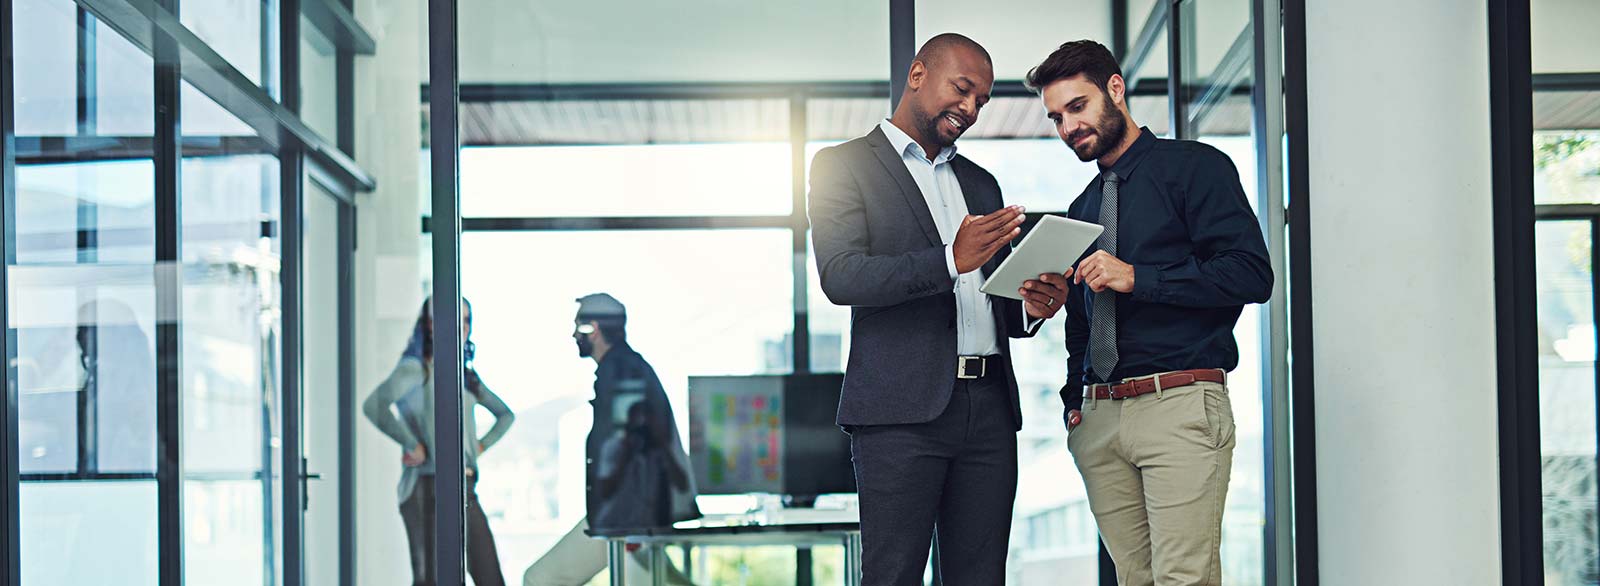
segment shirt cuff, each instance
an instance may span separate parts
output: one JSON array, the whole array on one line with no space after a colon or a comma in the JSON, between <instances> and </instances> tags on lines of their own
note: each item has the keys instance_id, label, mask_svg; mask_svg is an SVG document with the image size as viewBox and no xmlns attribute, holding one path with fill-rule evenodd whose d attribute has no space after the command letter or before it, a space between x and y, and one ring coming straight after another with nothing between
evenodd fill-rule
<instances>
[{"instance_id":1,"label":"shirt cuff","mask_svg":"<svg viewBox=\"0 0 1600 586\"><path fill-rule=\"evenodd\" d=\"M1159 270L1155 265L1134 265L1134 285L1131 294L1134 299L1149 302L1160 302L1160 285L1161 281Z\"/></svg>"},{"instance_id":2,"label":"shirt cuff","mask_svg":"<svg viewBox=\"0 0 1600 586\"><path fill-rule=\"evenodd\" d=\"M1027 314L1024 309L1023 318L1024 331L1031 334L1036 333L1040 326L1047 320L1040 318L1035 318Z\"/></svg>"},{"instance_id":3,"label":"shirt cuff","mask_svg":"<svg viewBox=\"0 0 1600 586\"><path fill-rule=\"evenodd\" d=\"M953 244L945 246L945 256L948 273L952 281L956 280L959 276L953 253Z\"/></svg>"}]
</instances>

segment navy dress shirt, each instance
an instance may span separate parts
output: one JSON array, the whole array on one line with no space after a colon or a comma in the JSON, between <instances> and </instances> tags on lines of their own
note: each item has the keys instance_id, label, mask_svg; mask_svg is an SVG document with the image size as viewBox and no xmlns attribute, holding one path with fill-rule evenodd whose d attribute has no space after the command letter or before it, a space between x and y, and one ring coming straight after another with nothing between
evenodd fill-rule
<instances>
[{"instance_id":1,"label":"navy dress shirt","mask_svg":"<svg viewBox=\"0 0 1600 586\"><path fill-rule=\"evenodd\" d=\"M1085 282L1071 287L1067 304L1066 343L1069 356L1067 379L1061 393L1067 410L1080 408L1084 385L1180 370L1212 368L1231 370L1238 364L1238 349L1232 332L1245 304L1265 302L1270 297L1274 278L1258 218L1248 202L1233 162L1217 148L1198 142L1160 139L1144 128L1139 138L1109 170L1121 178L1118 202L1118 258L1134 267L1135 281L1132 293L1123 294L1107 289L1099 294L1117 294L1118 363L1108 381L1103 381L1087 370L1089 327L1094 295ZM1068 217L1097 224L1102 197L1103 173L1069 206ZM1099 249L1092 245L1085 257Z\"/></svg>"}]
</instances>

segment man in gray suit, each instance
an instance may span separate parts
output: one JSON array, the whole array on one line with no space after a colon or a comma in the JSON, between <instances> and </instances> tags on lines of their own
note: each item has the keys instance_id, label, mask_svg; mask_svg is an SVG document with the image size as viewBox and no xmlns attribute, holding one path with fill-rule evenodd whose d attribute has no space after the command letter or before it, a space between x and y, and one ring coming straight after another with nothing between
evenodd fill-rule
<instances>
[{"instance_id":1,"label":"man in gray suit","mask_svg":"<svg viewBox=\"0 0 1600 586\"><path fill-rule=\"evenodd\" d=\"M985 170L955 152L955 140L975 123L994 83L988 52L964 35L943 34L926 42L908 72L904 93L893 114L868 135L819 152L813 160L809 209L821 287L832 303L852 306L851 350L836 422L849 432L860 499L864 578L866 585L920 585L934 531L941 546L937 568L947 584L1003 584L1017 474L1016 432L1022 427L1017 385L1010 363L1008 337L1029 337L1064 304L1068 289L1064 275L1045 275L1024 285L1025 302L987 296L979 290L1006 255L1024 220L1020 207L1004 207L997 181Z\"/></svg>"}]
</instances>

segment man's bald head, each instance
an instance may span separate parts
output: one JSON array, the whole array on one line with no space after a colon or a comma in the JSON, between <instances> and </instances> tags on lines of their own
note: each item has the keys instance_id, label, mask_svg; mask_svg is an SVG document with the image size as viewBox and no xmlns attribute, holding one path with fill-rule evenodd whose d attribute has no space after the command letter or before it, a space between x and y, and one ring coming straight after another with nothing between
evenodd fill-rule
<instances>
[{"instance_id":1,"label":"man's bald head","mask_svg":"<svg viewBox=\"0 0 1600 586\"><path fill-rule=\"evenodd\" d=\"M945 61L954 51L970 51L992 67L992 59L986 50L979 44L968 37L957 33L944 33L935 36L927 41L915 55L914 60L922 62L927 69L935 69Z\"/></svg>"},{"instance_id":2,"label":"man's bald head","mask_svg":"<svg viewBox=\"0 0 1600 586\"><path fill-rule=\"evenodd\" d=\"M953 145L956 139L977 121L978 112L989 100L993 85L993 66L988 52L972 39L956 33L946 33L935 36L926 42L916 55L907 74L904 92L891 120L921 145L931 160L942 148Z\"/></svg>"}]
</instances>

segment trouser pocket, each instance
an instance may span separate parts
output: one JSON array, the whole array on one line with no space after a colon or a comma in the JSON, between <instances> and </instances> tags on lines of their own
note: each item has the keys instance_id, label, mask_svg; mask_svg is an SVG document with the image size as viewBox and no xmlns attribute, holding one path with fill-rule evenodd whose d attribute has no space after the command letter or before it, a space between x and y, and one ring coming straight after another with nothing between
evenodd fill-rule
<instances>
[{"instance_id":1,"label":"trouser pocket","mask_svg":"<svg viewBox=\"0 0 1600 586\"><path fill-rule=\"evenodd\" d=\"M1200 383L1194 392L1201 397L1210 444L1214 448L1221 448L1231 445L1235 440L1235 423L1227 387L1221 384L1209 383Z\"/></svg>"}]
</instances>

